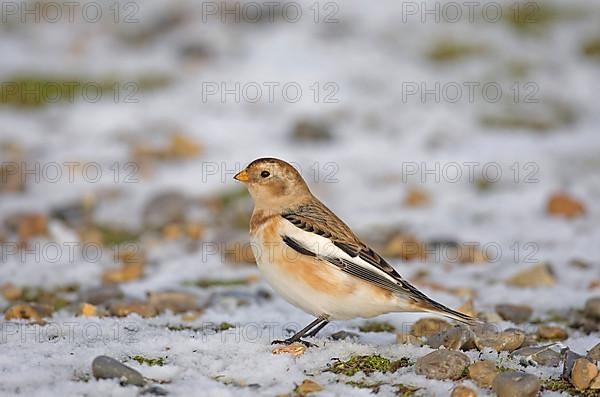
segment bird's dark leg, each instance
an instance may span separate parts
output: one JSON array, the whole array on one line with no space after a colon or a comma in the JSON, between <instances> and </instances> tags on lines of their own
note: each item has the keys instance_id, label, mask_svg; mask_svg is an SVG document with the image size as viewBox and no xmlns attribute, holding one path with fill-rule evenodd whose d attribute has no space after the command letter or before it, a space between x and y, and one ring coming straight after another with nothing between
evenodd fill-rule
<instances>
[{"instance_id":1,"label":"bird's dark leg","mask_svg":"<svg viewBox=\"0 0 600 397\"><path fill-rule=\"evenodd\" d=\"M289 338L282 340L275 340L270 343L273 344L284 344L288 345L298 341L308 346L309 347L314 345L301 339L305 335L314 328L318 331L325 325L320 324L323 323L327 324L328 320L324 317L319 317L313 321L308 325Z\"/></svg>"},{"instance_id":2,"label":"bird's dark leg","mask_svg":"<svg viewBox=\"0 0 600 397\"><path fill-rule=\"evenodd\" d=\"M325 320L322 323L317 326L305 336L310 337L315 337L328 323L329 325L329 321Z\"/></svg>"}]
</instances>

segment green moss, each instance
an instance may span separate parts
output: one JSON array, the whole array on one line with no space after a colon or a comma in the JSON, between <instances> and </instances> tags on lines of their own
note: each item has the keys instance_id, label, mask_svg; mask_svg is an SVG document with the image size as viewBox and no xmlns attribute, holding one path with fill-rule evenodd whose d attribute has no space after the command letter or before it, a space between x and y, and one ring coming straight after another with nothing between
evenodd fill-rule
<instances>
[{"instance_id":1,"label":"green moss","mask_svg":"<svg viewBox=\"0 0 600 397\"><path fill-rule=\"evenodd\" d=\"M369 383L363 380L359 381L352 381L346 382L346 384L357 388L365 389L369 389L375 394L379 393L380 388L386 384L382 382L373 383ZM393 384L392 387L396 389L394 394L398 397L409 397L414 395L419 388L411 385L399 384Z\"/></svg>"},{"instance_id":2,"label":"green moss","mask_svg":"<svg viewBox=\"0 0 600 397\"><path fill-rule=\"evenodd\" d=\"M412 361L408 358L404 357L399 360L394 361L376 354L372 355L353 356L345 362L338 359L333 359L336 361L326 370L335 373L350 376L362 371L364 373L368 375L374 372L395 372L400 368L413 365Z\"/></svg>"},{"instance_id":3,"label":"green moss","mask_svg":"<svg viewBox=\"0 0 600 397\"><path fill-rule=\"evenodd\" d=\"M393 332L396 330L394 326L386 322L368 322L358 327L361 332Z\"/></svg>"},{"instance_id":4,"label":"green moss","mask_svg":"<svg viewBox=\"0 0 600 397\"><path fill-rule=\"evenodd\" d=\"M166 361L166 358L161 357L155 358L150 358L139 355L134 355L136 356L129 357L140 364L145 364L151 366L161 366L165 365Z\"/></svg>"},{"instance_id":5,"label":"green moss","mask_svg":"<svg viewBox=\"0 0 600 397\"><path fill-rule=\"evenodd\" d=\"M193 286L201 288L220 287L226 287L243 285L247 285L250 280L242 278L240 279L200 279L192 281L188 280L182 282L183 285L189 286Z\"/></svg>"},{"instance_id":6,"label":"green moss","mask_svg":"<svg viewBox=\"0 0 600 397\"><path fill-rule=\"evenodd\" d=\"M439 63L453 61L470 56L485 54L485 49L481 46L453 41L447 40L443 40L434 44L434 46L428 51L427 56L431 61Z\"/></svg>"},{"instance_id":7,"label":"green moss","mask_svg":"<svg viewBox=\"0 0 600 397\"><path fill-rule=\"evenodd\" d=\"M414 395L420 388L410 385L399 384L395 384L392 386L396 388L395 393L396 397L409 397Z\"/></svg>"},{"instance_id":8,"label":"green moss","mask_svg":"<svg viewBox=\"0 0 600 397\"><path fill-rule=\"evenodd\" d=\"M210 331L217 332L221 332L225 331L229 329L235 328L235 325L227 322L222 322L218 324L212 324L199 327L192 326L188 325L179 324L175 325L167 325L167 329L174 331L182 331L187 330L197 332L205 332Z\"/></svg>"},{"instance_id":9,"label":"green moss","mask_svg":"<svg viewBox=\"0 0 600 397\"><path fill-rule=\"evenodd\" d=\"M66 75L55 75L19 74L6 78L0 85L0 104L24 108L38 108L55 103L72 103L90 96L90 100L99 100L103 99L117 101L135 100L138 91L149 91L164 87L170 82L169 78L157 75L143 76L133 81L123 81L109 76L98 79L87 79L82 76Z\"/></svg>"},{"instance_id":10,"label":"green moss","mask_svg":"<svg viewBox=\"0 0 600 397\"><path fill-rule=\"evenodd\" d=\"M572 7L568 8L560 8L547 2L533 2L526 0L516 3L512 3L502 10L502 20L519 32L528 33L540 32L549 27L554 23L560 20L578 18L584 15L581 10Z\"/></svg>"},{"instance_id":11,"label":"green moss","mask_svg":"<svg viewBox=\"0 0 600 397\"><path fill-rule=\"evenodd\" d=\"M104 244L109 247L127 243L130 243L138 241L140 237L139 233L108 225L97 225L96 228L100 233Z\"/></svg>"},{"instance_id":12,"label":"green moss","mask_svg":"<svg viewBox=\"0 0 600 397\"><path fill-rule=\"evenodd\" d=\"M44 304L51 306L55 311L62 309L71 302L60 295L58 289L53 291L51 290L46 290L40 287L24 287L22 291L22 300L26 302Z\"/></svg>"},{"instance_id":13,"label":"green moss","mask_svg":"<svg viewBox=\"0 0 600 397\"><path fill-rule=\"evenodd\" d=\"M588 397L600 397L600 390L578 390L566 380L562 379L550 378L552 379L547 379L542 382L542 391L548 391L563 392L569 395L575 396Z\"/></svg>"},{"instance_id":14,"label":"green moss","mask_svg":"<svg viewBox=\"0 0 600 397\"><path fill-rule=\"evenodd\" d=\"M513 107L509 107L497 113L484 115L479 119L482 126L490 128L515 129L526 129L541 133L567 126L575 122L577 116L575 110L564 104L554 103L547 103L547 108L542 114L528 113L524 112L522 108Z\"/></svg>"}]
</instances>

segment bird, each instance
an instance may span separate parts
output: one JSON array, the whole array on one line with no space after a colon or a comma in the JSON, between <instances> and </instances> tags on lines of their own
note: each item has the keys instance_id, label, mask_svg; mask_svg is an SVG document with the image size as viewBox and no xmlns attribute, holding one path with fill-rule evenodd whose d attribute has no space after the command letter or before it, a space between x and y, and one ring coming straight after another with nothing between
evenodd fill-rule
<instances>
[{"instance_id":1,"label":"bird","mask_svg":"<svg viewBox=\"0 0 600 397\"><path fill-rule=\"evenodd\" d=\"M277 158L259 158L250 163L233 178L245 185L254 203L254 207L250 220L250 244L260 272L273 289L292 305L315 317L314 321L285 340L274 340L272 344L289 344L298 342L313 346L302 337L314 338L330 321L372 317L391 312L432 312L471 325L480 324L477 319L449 308L425 295L406 280L384 259L356 236L349 226L313 195L300 173L290 164Z\"/></svg>"}]
</instances>

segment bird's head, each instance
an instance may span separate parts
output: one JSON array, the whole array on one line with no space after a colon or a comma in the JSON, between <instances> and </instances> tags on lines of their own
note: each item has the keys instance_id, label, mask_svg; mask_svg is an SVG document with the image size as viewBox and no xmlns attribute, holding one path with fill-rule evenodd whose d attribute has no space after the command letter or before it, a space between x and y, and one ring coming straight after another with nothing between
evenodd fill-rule
<instances>
[{"instance_id":1,"label":"bird's head","mask_svg":"<svg viewBox=\"0 0 600 397\"><path fill-rule=\"evenodd\" d=\"M273 158L260 158L252 162L233 178L245 184L256 205L262 207L276 210L300 201L310 195L309 189L299 172L290 164L284 161Z\"/></svg>"}]
</instances>

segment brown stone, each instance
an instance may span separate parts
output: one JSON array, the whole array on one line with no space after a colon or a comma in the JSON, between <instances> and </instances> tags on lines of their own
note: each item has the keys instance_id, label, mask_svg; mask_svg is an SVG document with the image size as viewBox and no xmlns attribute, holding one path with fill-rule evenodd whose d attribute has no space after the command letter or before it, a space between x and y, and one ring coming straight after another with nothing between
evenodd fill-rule
<instances>
[{"instance_id":1,"label":"brown stone","mask_svg":"<svg viewBox=\"0 0 600 397\"><path fill-rule=\"evenodd\" d=\"M479 387L484 388L490 388L492 385L495 378L499 371L497 370L495 362L487 360L483 361L479 361L472 364L468 367L469 376Z\"/></svg>"},{"instance_id":2,"label":"brown stone","mask_svg":"<svg viewBox=\"0 0 600 397\"><path fill-rule=\"evenodd\" d=\"M531 287L542 287L553 286L555 283L555 278L551 267L547 264L538 264L526 270L519 272L511 277L506 282L507 284L512 286L524 288Z\"/></svg>"},{"instance_id":3,"label":"brown stone","mask_svg":"<svg viewBox=\"0 0 600 397\"><path fill-rule=\"evenodd\" d=\"M404 205L411 207L421 207L426 205L430 203L430 198L428 193L422 190L416 189L410 189L407 193L404 199Z\"/></svg>"},{"instance_id":4,"label":"brown stone","mask_svg":"<svg viewBox=\"0 0 600 397\"><path fill-rule=\"evenodd\" d=\"M478 349L481 350L485 348L490 348L496 351L512 351L518 349L523 343L525 339L525 335L522 331L516 330L507 330L500 332L492 330L485 330L482 332L476 333L475 339L475 343Z\"/></svg>"},{"instance_id":5,"label":"brown stone","mask_svg":"<svg viewBox=\"0 0 600 397\"><path fill-rule=\"evenodd\" d=\"M181 313L194 310L198 308L197 297L191 293L183 292L152 292L148 294L148 303L152 305L161 312L168 310L172 311L174 313Z\"/></svg>"},{"instance_id":6,"label":"brown stone","mask_svg":"<svg viewBox=\"0 0 600 397\"><path fill-rule=\"evenodd\" d=\"M446 330L450 327L450 324L444 320L438 318L432 317L429 317L420 319L412 325L410 332L413 336L420 337L424 336L426 337L431 336Z\"/></svg>"},{"instance_id":7,"label":"brown stone","mask_svg":"<svg viewBox=\"0 0 600 397\"><path fill-rule=\"evenodd\" d=\"M135 313L145 318L152 317L158 315L157 309L153 306L147 303L141 302L129 302L125 303L114 303L109 306L109 311L111 315L119 317L124 317L132 313Z\"/></svg>"},{"instance_id":8,"label":"brown stone","mask_svg":"<svg viewBox=\"0 0 600 397\"><path fill-rule=\"evenodd\" d=\"M97 307L91 304L87 303L82 303L79 308L79 314L86 317L91 317L96 316L98 315L98 311Z\"/></svg>"},{"instance_id":9,"label":"brown stone","mask_svg":"<svg viewBox=\"0 0 600 397\"><path fill-rule=\"evenodd\" d=\"M142 263L124 263L121 267L107 270L103 272L102 277L102 282L105 284L123 283L139 279L143 275L144 267Z\"/></svg>"},{"instance_id":10,"label":"brown stone","mask_svg":"<svg viewBox=\"0 0 600 397\"><path fill-rule=\"evenodd\" d=\"M455 380L460 378L467 367L470 363L470 358L463 353L456 351L441 349L432 352L418 359L415 366L415 370L418 375L423 375L428 378L433 379L451 379Z\"/></svg>"},{"instance_id":11,"label":"brown stone","mask_svg":"<svg viewBox=\"0 0 600 397\"><path fill-rule=\"evenodd\" d=\"M5 299L11 301L13 301L21 299L23 293L23 289L19 287L17 287L11 283L6 283L1 286L0 287L0 292Z\"/></svg>"},{"instance_id":12,"label":"brown stone","mask_svg":"<svg viewBox=\"0 0 600 397\"><path fill-rule=\"evenodd\" d=\"M540 325L538 329L537 334L540 339L549 340L564 340L568 338L567 331L560 327L556 326L552 326Z\"/></svg>"},{"instance_id":13,"label":"brown stone","mask_svg":"<svg viewBox=\"0 0 600 397\"><path fill-rule=\"evenodd\" d=\"M384 247L383 252L385 256L395 258L400 258L407 261L421 258L425 258L424 244L415 238L414 236L401 233L397 233L390 236Z\"/></svg>"},{"instance_id":14,"label":"brown stone","mask_svg":"<svg viewBox=\"0 0 600 397\"><path fill-rule=\"evenodd\" d=\"M584 205L579 201L565 193L554 193L550 198L547 204L546 210L548 214L555 216L560 216L568 218L573 218L581 216L585 214L586 210Z\"/></svg>"},{"instance_id":15,"label":"brown stone","mask_svg":"<svg viewBox=\"0 0 600 397\"><path fill-rule=\"evenodd\" d=\"M34 323L43 324L44 322L43 317L47 317L51 316L52 312L52 308L48 305L36 304L32 304L22 303L20 304L16 304L10 307L6 310L4 314L5 320L24 319L29 320Z\"/></svg>"},{"instance_id":16,"label":"brown stone","mask_svg":"<svg viewBox=\"0 0 600 397\"><path fill-rule=\"evenodd\" d=\"M321 391L323 390L323 387L317 383L311 380L307 379L305 379L301 384L296 387L295 392L302 396L305 395L309 393Z\"/></svg>"},{"instance_id":17,"label":"brown stone","mask_svg":"<svg viewBox=\"0 0 600 397\"><path fill-rule=\"evenodd\" d=\"M588 359L584 358L580 358L576 360L571 373L571 382L576 388L580 390L584 390L588 388L594 379L598 374L598 369L595 364L591 363Z\"/></svg>"},{"instance_id":18,"label":"brown stone","mask_svg":"<svg viewBox=\"0 0 600 397\"><path fill-rule=\"evenodd\" d=\"M468 387L461 385L457 385L453 390L451 394L451 397L477 397L477 395L475 391Z\"/></svg>"}]
</instances>

